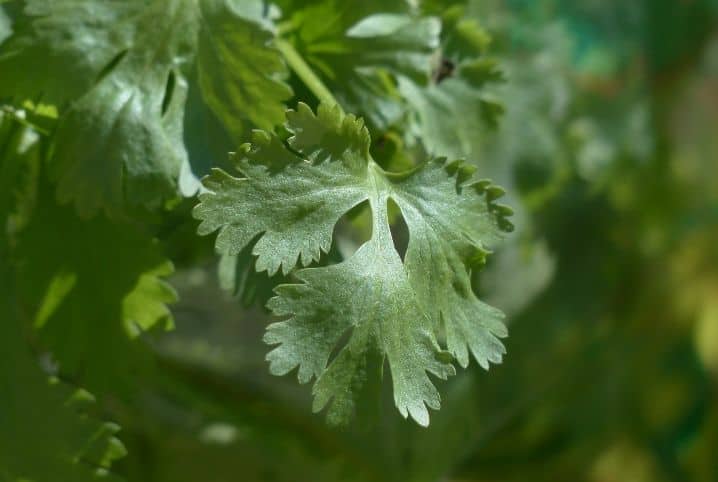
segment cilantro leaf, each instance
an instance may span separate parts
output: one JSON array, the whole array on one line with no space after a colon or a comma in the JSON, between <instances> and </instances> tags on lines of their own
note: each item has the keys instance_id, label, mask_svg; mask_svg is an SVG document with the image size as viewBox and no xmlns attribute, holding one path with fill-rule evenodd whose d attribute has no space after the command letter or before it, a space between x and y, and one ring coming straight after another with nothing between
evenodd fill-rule
<instances>
[{"instance_id":1,"label":"cilantro leaf","mask_svg":"<svg viewBox=\"0 0 718 482\"><path fill-rule=\"evenodd\" d=\"M21 311L16 294L16 266L12 260L13 232L11 218L17 214L18 205L15 201L15 183L19 181L27 167L36 162L39 143L37 134L28 127L15 122L24 112L18 110L16 120L0 111L0 225L0 394L0 479L13 481L20 480L44 481L57 480L89 481L101 478L110 481L119 480L106 472L112 461L124 455L124 446L113 436L119 428L113 424L96 422L80 414L81 404L90 400L89 394L49 379L43 372L26 339Z\"/></svg>"},{"instance_id":2,"label":"cilantro leaf","mask_svg":"<svg viewBox=\"0 0 718 482\"><path fill-rule=\"evenodd\" d=\"M27 226L19 235L16 255L19 260L18 292L40 335L40 339L58 361L62 373L82 381L83 385L98 394L128 386L136 372L143 367L143 353L136 339L139 334L154 328L168 328L172 326L172 319L166 304L174 301L176 296L173 290L162 278L173 272L172 264L163 257L156 243L133 226L113 223L101 216L88 221L80 218L71 208L59 206L45 194L47 186L41 184L41 192L34 213ZM97 273L106 274L98 283Z\"/></svg>"},{"instance_id":3,"label":"cilantro leaf","mask_svg":"<svg viewBox=\"0 0 718 482\"><path fill-rule=\"evenodd\" d=\"M265 6L263 1L248 1L236 2L217 0L200 2L201 25L197 57L198 83L206 103L224 125L234 140L239 142L246 133L246 124L269 130L283 121L285 107L283 103L293 95L290 87L281 80L288 74L281 56L270 44L275 35L271 21L263 15Z\"/></svg>"},{"instance_id":4,"label":"cilantro leaf","mask_svg":"<svg viewBox=\"0 0 718 482\"><path fill-rule=\"evenodd\" d=\"M2 105L0 109L0 219L2 223L0 227L3 231L8 231L9 227L5 225L11 217L17 214L19 195L34 180L30 174L33 166L38 164L39 154L39 134L28 125L20 122L26 122L26 112L22 110L18 111Z\"/></svg>"},{"instance_id":5,"label":"cilantro leaf","mask_svg":"<svg viewBox=\"0 0 718 482\"><path fill-rule=\"evenodd\" d=\"M240 4L226 0L187 3L181 0L146 2L138 0L84 3L67 0L27 0L24 14L14 25L15 31L0 49L0 91L13 93L20 100L41 98L64 108L55 137L55 154L50 166L60 202L72 201L82 217L89 217L101 210L114 219L137 207L157 208L177 194L179 176L191 176L183 138L183 119L190 73L196 72L200 89L207 104L232 135L240 137L247 121L268 129L281 119L282 101L291 96L289 88L279 80L285 71L280 55L267 44L273 35L260 15L263 2L256 0Z\"/></svg>"},{"instance_id":6,"label":"cilantro leaf","mask_svg":"<svg viewBox=\"0 0 718 482\"><path fill-rule=\"evenodd\" d=\"M496 127L503 108L491 88L503 80L503 74L494 59L486 56L486 52L491 42L491 38L475 19L466 16L463 4L449 7L427 4L422 4L423 10L441 14L442 29L438 60L433 72L431 82L423 84L405 76L398 78L398 89L409 105L409 141L421 142L426 151L454 157L473 157L480 151L487 139L487 131ZM462 120L456 123L438 121L446 118Z\"/></svg>"},{"instance_id":7,"label":"cilantro leaf","mask_svg":"<svg viewBox=\"0 0 718 482\"><path fill-rule=\"evenodd\" d=\"M10 19L5 12L2 6L0 4L0 44L11 34L11 23Z\"/></svg>"},{"instance_id":8,"label":"cilantro leaf","mask_svg":"<svg viewBox=\"0 0 718 482\"><path fill-rule=\"evenodd\" d=\"M253 254L257 256L256 269L273 275L282 267L284 273L288 273L300 260L305 266L319 259L321 251L329 252L334 224L345 212L366 199L363 175L358 164L357 170L347 169L343 163L329 163L320 166L300 161L294 153L284 148L280 140L261 131L256 131L253 138L254 147L242 146L248 160L242 163L244 178L238 179L217 168L203 183L214 195L201 195L202 203L195 209L195 214L202 219L198 232L204 235L220 229L216 244L218 252L237 255L257 234L264 233L253 248ZM341 151L343 138L325 132L326 124L317 121L316 125L301 123L302 133L292 141L298 147L315 146L312 156L318 161L335 159L336 154L360 161L367 153L356 150ZM345 128L352 133L360 131L348 124L360 121L347 117L341 125L331 126L338 130ZM271 166L276 165L284 169L277 173L263 165L251 162L254 158L261 158ZM288 114L298 118L307 115L314 119L308 107L302 104L298 112ZM333 116L329 110L321 110L320 115ZM332 116L323 120L328 123L338 119ZM354 148L366 148L359 143ZM364 139L368 143L368 132Z\"/></svg>"},{"instance_id":9,"label":"cilantro leaf","mask_svg":"<svg viewBox=\"0 0 718 482\"><path fill-rule=\"evenodd\" d=\"M499 116L503 113L503 108L494 95L484 87L488 82L495 82L501 79L501 75L492 59L471 59L463 62L456 67L452 77L423 86L405 77L398 78L398 87L410 107L409 126L408 132L414 141L420 141L428 153L439 153L460 157L479 151L487 136L487 131L497 125ZM462 120L457 123L445 122L446 118Z\"/></svg>"},{"instance_id":10,"label":"cilantro leaf","mask_svg":"<svg viewBox=\"0 0 718 482\"><path fill-rule=\"evenodd\" d=\"M435 17L417 17L408 13L407 2L347 2L338 0L326 2L315 2L303 9L296 11L291 19L296 29L287 34L299 53L315 70L347 111L361 113L371 127L384 130L399 119L404 109L401 97L394 84L393 76L400 75L408 77L421 84L428 82L431 64L430 58L439 43L440 22Z\"/></svg>"},{"instance_id":11,"label":"cilantro leaf","mask_svg":"<svg viewBox=\"0 0 718 482\"><path fill-rule=\"evenodd\" d=\"M20 321L7 283L9 279L7 273L0 273L0 316L3 320L0 324L0 390L3 395L0 399L0 479L5 480L62 480L87 481L101 479L111 481L119 479L106 473L112 461L124 455L124 447L113 435L119 430L115 424L97 422L79 414L79 403L88 398L88 394L49 380L33 357L23 336Z\"/></svg>"},{"instance_id":12,"label":"cilantro leaf","mask_svg":"<svg viewBox=\"0 0 718 482\"><path fill-rule=\"evenodd\" d=\"M294 274L301 283L280 285L268 306L277 315L289 318L270 325L264 340L277 347L268 354L271 372L280 376L298 367L298 379L304 383L316 376L314 409L318 411L328 405L330 421L342 422L356 409L356 396L366 380L366 370L372 352L387 360L393 382L395 403L401 414L427 426L429 419L427 408L439 409L440 398L427 373L443 378L453 374L452 354L462 366L467 366L469 350L482 367L499 362L505 350L499 339L507 334L500 312L478 300L471 288L470 271L480 265L489 247L499 241L501 230L510 230L509 209L493 202L503 191L487 181L474 181L471 167L437 158L404 173L386 173L369 156L370 137L362 120L321 104L316 115L303 103L295 111L288 111L289 149L275 136L257 131L254 146L244 145L237 165L242 178L215 169L204 181L207 188L193 214L202 221L198 230L201 235L219 230L216 246L220 254L237 254L256 238L253 252L257 257L257 270L288 272L299 264L308 265L330 247L333 227L342 215L362 201L369 201L372 213L372 237L350 259L335 265L302 269ZM395 250L389 224L388 201L396 202L409 228L410 238L404 262ZM442 350L437 340L444 333L448 351ZM337 348L347 334L348 342Z\"/></svg>"}]
</instances>

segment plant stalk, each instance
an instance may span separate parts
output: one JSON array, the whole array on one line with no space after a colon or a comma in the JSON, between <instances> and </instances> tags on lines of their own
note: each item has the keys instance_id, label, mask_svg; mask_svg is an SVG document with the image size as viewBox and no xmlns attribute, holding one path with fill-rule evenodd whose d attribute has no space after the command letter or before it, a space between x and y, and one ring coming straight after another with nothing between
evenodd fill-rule
<instances>
[{"instance_id":1,"label":"plant stalk","mask_svg":"<svg viewBox=\"0 0 718 482\"><path fill-rule=\"evenodd\" d=\"M341 107L330 91L313 70L296 50L290 42L284 39L278 38L275 41L275 45L282 55L287 63L294 72L303 82L310 91L317 97L320 102L331 106L335 105Z\"/></svg>"}]
</instances>

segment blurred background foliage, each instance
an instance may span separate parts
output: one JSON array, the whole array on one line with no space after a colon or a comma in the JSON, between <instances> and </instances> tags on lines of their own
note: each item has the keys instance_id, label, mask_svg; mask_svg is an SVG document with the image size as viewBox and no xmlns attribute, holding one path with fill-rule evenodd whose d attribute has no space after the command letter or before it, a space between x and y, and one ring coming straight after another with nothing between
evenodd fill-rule
<instances>
[{"instance_id":1,"label":"blurred background foliage","mask_svg":"<svg viewBox=\"0 0 718 482\"><path fill-rule=\"evenodd\" d=\"M308 414L308 393L290 380L264 376L261 311L241 311L233 300L221 300L210 273L192 270L178 274L182 301L176 309L178 330L157 344L164 363L172 368L162 391L151 393L141 408L145 416L138 428L123 424L141 450L124 462L129 469L152 474L148 480L285 480L517 481L521 480L662 481L718 481L718 90L718 3L707 0L582 1L513 1L481 0L453 10L438 1L434 12L454 22L455 31L476 21L493 40L485 48L505 74L490 92L506 109L496 129L471 121L456 105L459 123L436 127L457 131L458 141L439 151L474 159L483 173L508 189L518 230L490 261L478 284L489 302L509 312L510 335L506 362L486 373L474 368L443 385L444 406L426 431L401 420L388 409L379 424L336 433ZM451 47L452 30L442 40Z\"/></svg>"},{"instance_id":2,"label":"blurred background foliage","mask_svg":"<svg viewBox=\"0 0 718 482\"><path fill-rule=\"evenodd\" d=\"M482 174L506 188L517 228L474 281L486 300L507 312L510 331L505 362L486 373L474 365L441 386L443 402L427 430L399 418L387 392L379 420L338 430L327 426L320 415L311 415L310 391L292 378L268 375L262 333L270 318L261 307L278 280L252 274L249 260L222 260L219 279L210 239L197 239L187 213L193 203L184 201L156 228L163 247L178 269L172 281L181 299L173 308L176 330L146 339L156 359L155 369L139 373L141 390L106 397L96 411L119 424L128 455L112 467L129 480L161 482L232 481L585 481L606 482L718 481L718 98L718 0L472 0L468 2L425 1L420 8L443 19L442 46L448 70L462 64L461 73L424 88L407 80L395 86L416 110L406 125L391 122L399 111L389 103L367 105L362 96L378 79L365 79L356 96L342 101L373 111L368 122L384 133L372 145L376 158L392 168L410 163L414 152L424 150L473 159ZM222 164L233 143L194 106L190 87L186 141L195 166ZM334 246L338 258L366 237L367 222L358 212L339 227L344 245ZM471 69L482 69L480 98L473 98ZM356 15L388 10L379 2L367 2ZM311 97L294 76L289 79L298 100ZM278 6L287 12L306 2L286 1ZM0 35L10 20L0 14ZM483 63L469 65L478 53Z\"/></svg>"}]
</instances>

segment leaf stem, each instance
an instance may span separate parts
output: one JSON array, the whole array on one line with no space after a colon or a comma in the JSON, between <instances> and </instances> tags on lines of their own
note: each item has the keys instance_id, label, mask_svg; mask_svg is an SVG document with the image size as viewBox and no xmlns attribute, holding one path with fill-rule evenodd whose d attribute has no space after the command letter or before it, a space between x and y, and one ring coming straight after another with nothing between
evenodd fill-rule
<instances>
[{"instance_id":1,"label":"leaf stem","mask_svg":"<svg viewBox=\"0 0 718 482\"><path fill-rule=\"evenodd\" d=\"M16 109L11 106L7 105L0 105L0 114L4 113L11 117L17 123L26 127L30 128L43 135L47 136L51 135L49 131L37 125L29 120L22 114ZM2 0L0 0L1 4Z\"/></svg>"},{"instance_id":2,"label":"leaf stem","mask_svg":"<svg viewBox=\"0 0 718 482\"><path fill-rule=\"evenodd\" d=\"M289 66L304 83L309 90L317 97L320 102L331 106L336 105L342 108L333 95L313 70L296 50L290 42L284 39L276 38L275 44Z\"/></svg>"}]
</instances>

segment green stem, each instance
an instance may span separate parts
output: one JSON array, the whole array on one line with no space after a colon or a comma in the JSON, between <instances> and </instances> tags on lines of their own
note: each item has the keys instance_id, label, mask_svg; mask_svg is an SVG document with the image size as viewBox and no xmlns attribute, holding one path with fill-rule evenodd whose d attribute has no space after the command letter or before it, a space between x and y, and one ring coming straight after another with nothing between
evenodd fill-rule
<instances>
[{"instance_id":1,"label":"green stem","mask_svg":"<svg viewBox=\"0 0 718 482\"><path fill-rule=\"evenodd\" d=\"M19 115L16 109L11 106L6 105L2 105L0 108L0 113L3 113L11 117L14 121L23 126L28 127L43 135L47 136L51 135L49 131L35 124L21 115Z\"/></svg>"},{"instance_id":2,"label":"green stem","mask_svg":"<svg viewBox=\"0 0 718 482\"><path fill-rule=\"evenodd\" d=\"M308 64L304 60L289 41L279 38L275 40L275 45L282 55L289 66L304 83L309 90L317 97L320 102L331 106L334 105L341 107L329 90Z\"/></svg>"}]
</instances>

